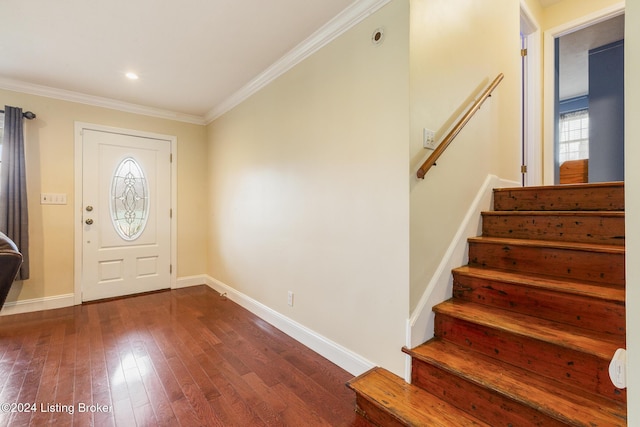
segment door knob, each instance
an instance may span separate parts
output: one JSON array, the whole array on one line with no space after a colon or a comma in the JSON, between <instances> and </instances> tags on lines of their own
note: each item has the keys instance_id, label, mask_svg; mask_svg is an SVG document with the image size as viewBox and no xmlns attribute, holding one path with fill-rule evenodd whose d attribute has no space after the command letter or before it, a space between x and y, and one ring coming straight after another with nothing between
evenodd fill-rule
<instances>
[{"instance_id":1,"label":"door knob","mask_svg":"<svg viewBox=\"0 0 640 427\"><path fill-rule=\"evenodd\" d=\"M89 205L86 207L86 211L91 212L93 210L93 206Z\"/></svg>"},{"instance_id":2,"label":"door knob","mask_svg":"<svg viewBox=\"0 0 640 427\"><path fill-rule=\"evenodd\" d=\"M85 222L87 225L91 225L93 224L93 220L90 218L89 218L85 220Z\"/></svg>"}]
</instances>

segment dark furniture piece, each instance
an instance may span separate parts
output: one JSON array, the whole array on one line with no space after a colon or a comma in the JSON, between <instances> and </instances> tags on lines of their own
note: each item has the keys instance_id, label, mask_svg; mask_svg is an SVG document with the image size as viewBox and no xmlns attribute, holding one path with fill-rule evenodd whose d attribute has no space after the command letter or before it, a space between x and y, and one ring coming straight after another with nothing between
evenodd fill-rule
<instances>
[{"instance_id":1,"label":"dark furniture piece","mask_svg":"<svg viewBox=\"0 0 640 427\"><path fill-rule=\"evenodd\" d=\"M1 232L0 235L0 309L2 308L19 269L22 263L22 255L18 250L14 242Z\"/></svg>"}]
</instances>

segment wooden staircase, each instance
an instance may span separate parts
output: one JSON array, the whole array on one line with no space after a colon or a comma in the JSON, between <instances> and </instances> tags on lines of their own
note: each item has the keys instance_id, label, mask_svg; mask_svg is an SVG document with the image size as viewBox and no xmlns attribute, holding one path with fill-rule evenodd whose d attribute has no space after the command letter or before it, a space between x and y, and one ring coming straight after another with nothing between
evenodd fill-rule
<instances>
[{"instance_id":1,"label":"wooden staircase","mask_svg":"<svg viewBox=\"0 0 640 427\"><path fill-rule=\"evenodd\" d=\"M469 239L469 264L453 270L453 298L435 307L435 338L413 349L403 349L412 359L412 385L382 368L375 368L346 384L356 392L356 411L372 424L380 426L626 426L626 391L615 388L608 377L608 365L616 349L625 347L625 280L624 187L622 182L548 187L531 187L494 190L494 211L483 213L482 236Z\"/></svg>"}]
</instances>

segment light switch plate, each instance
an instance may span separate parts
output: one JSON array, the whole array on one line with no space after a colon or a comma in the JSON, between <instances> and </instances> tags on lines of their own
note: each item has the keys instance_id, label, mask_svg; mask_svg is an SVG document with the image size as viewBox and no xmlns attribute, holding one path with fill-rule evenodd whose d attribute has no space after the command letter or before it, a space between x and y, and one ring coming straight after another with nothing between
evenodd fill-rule
<instances>
[{"instance_id":1,"label":"light switch plate","mask_svg":"<svg viewBox=\"0 0 640 427\"><path fill-rule=\"evenodd\" d=\"M41 204L46 205L44 204L55 205L67 205L67 195L63 193L41 193Z\"/></svg>"},{"instance_id":2,"label":"light switch plate","mask_svg":"<svg viewBox=\"0 0 640 427\"><path fill-rule=\"evenodd\" d=\"M429 149L434 150L437 146L436 140L435 137L435 131L429 130L431 129L424 128L423 131L423 147Z\"/></svg>"}]
</instances>

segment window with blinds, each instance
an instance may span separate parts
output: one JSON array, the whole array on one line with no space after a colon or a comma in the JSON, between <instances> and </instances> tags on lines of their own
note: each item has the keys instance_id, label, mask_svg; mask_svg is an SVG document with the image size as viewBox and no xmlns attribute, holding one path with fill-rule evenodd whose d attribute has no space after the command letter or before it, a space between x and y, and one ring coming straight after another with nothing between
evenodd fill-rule
<instances>
[{"instance_id":1,"label":"window with blinds","mask_svg":"<svg viewBox=\"0 0 640 427\"><path fill-rule=\"evenodd\" d=\"M589 159L589 120L588 109L560 114L559 132L559 162L561 165L564 161L571 160Z\"/></svg>"}]
</instances>

